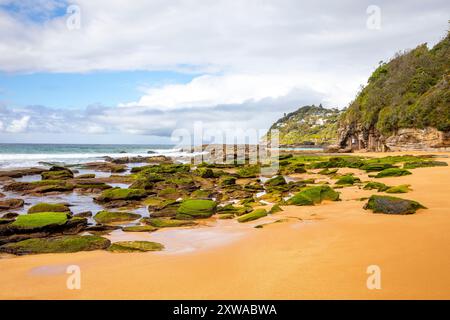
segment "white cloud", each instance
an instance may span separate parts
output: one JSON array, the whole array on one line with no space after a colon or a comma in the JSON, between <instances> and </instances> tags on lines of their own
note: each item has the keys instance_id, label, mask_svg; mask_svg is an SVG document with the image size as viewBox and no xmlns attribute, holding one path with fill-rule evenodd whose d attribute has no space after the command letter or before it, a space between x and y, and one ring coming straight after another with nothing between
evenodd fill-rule
<instances>
[{"instance_id":1,"label":"white cloud","mask_svg":"<svg viewBox=\"0 0 450 320\"><path fill-rule=\"evenodd\" d=\"M14 120L7 126L6 131L10 133L20 133L26 131L27 128L30 120L30 116L27 115L20 118L21 119L16 119Z\"/></svg>"}]
</instances>

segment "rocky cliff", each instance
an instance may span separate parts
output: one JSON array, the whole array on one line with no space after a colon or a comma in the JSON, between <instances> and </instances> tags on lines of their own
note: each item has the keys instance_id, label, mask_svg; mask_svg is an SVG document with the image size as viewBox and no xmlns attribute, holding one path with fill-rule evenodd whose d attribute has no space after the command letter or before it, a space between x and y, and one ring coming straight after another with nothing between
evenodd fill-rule
<instances>
[{"instance_id":1,"label":"rocky cliff","mask_svg":"<svg viewBox=\"0 0 450 320\"><path fill-rule=\"evenodd\" d=\"M338 130L338 148L346 151L363 149L371 151L406 150L423 150L450 149L450 32L446 37L430 50L425 43L414 49L397 55L387 63L381 63L368 80L367 84L344 112L339 120Z\"/></svg>"}]
</instances>

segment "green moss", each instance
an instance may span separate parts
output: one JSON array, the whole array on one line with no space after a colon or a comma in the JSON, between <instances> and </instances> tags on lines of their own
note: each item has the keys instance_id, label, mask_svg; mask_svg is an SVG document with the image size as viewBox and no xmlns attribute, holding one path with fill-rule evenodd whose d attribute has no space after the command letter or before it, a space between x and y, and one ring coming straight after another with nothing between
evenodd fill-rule
<instances>
[{"instance_id":1,"label":"green moss","mask_svg":"<svg viewBox=\"0 0 450 320\"><path fill-rule=\"evenodd\" d=\"M279 175L268 180L263 184L270 187L285 185L287 184L286 181L283 176Z\"/></svg>"},{"instance_id":2,"label":"green moss","mask_svg":"<svg viewBox=\"0 0 450 320\"><path fill-rule=\"evenodd\" d=\"M83 174L79 175L75 178L80 179L92 179L96 177L96 175L94 174Z\"/></svg>"},{"instance_id":3,"label":"green moss","mask_svg":"<svg viewBox=\"0 0 450 320\"><path fill-rule=\"evenodd\" d=\"M73 236L62 236L50 238L38 238L30 239L14 243L7 244L0 247L0 252L6 252L18 255L29 254L52 253L66 253L82 251L100 250L105 249L110 245L110 241L105 238L91 235L83 236L71 235Z\"/></svg>"},{"instance_id":4,"label":"green moss","mask_svg":"<svg viewBox=\"0 0 450 320\"><path fill-rule=\"evenodd\" d=\"M258 165L249 165L240 168L237 170L237 174L239 178L253 178L257 177L260 173L260 166Z\"/></svg>"},{"instance_id":5,"label":"green moss","mask_svg":"<svg viewBox=\"0 0 450 320\"><path fill-rule=\"evenodd\" d=\"M340 177L336 182L335 184L340 185L352 185L355 183L361 182L361 180L359 178L355 177L354 176L349 174L350 175L345 175Z\"/></svg>"},{"instance_id":6,"label":"green moss","mask_svg":"<svg viewBox=\"0 0 450 320\"><path fill-rule=\"evenodd\" d=\"M283 211L283 209L277 204L276 204L272 206L269 212L271 214L272 214Z\"/></svg>"},{"instance_id":7,"label":"green moss","mask_svg":"<svg viewBox=\"0 0 450 320\"><path fill-rule=\"evenodd\" d=\"M208 218L214 214L217 206L216 202L211 200L184 200L181 204L177 211L177 218Z\"/></svg>"},{"instance_id":8,"label":"green moss","mask_svg":"<svg viewBox=\"0 0 450 320\"><path fill-rule=\"evenodd\" d=\"M97 198L98 201L105 202L117 200L139 200L146 197L147 196L147 192L145 190L141 189L128 189L115 188L103 191L101 195Z\"/></svg>"},{"instance_id":9,"label":"green moss","mask_svg":"<svg viewBox=\"0 0 450 320\"><path fill-rule=\"evenodd\" d=\"M390 177L399 176L403 176L413 174L409 171L404 169L398 168L389 168L383 170L373 177L377 178Z\"/></svg>"},{"instance_id":10,"label":"green moss","mask_svg":"<svg viewBox=\"0 0 450 320\"><path fill-rule=\"evenodd\" d=\"M211 196L212 192L210 190L206 190L198 189L199 190L195 190L192 194L191 192L190 198L195 199L209 199Z\"/></svg>"},{"instance_id":11,"label":"green moss","mask_svg":"<svg viewBox=\"0 0 450 320\"><path fill-rule=\"evenodd\" d=\"M332 169L326 168L321 170L317 173L323 175L332 175L337 173L338 171L338 169L336 168Z\"/></svg>"},{"instance_id":12,"label":"green moss","mask_svg":"<svg viewBox=\"0 0 450 320\"><path fill-rule=\"evenodd\" d=\"M264 209L256 209L256 210L241 216L236 220L241 223L252 221L263 217L267 216L267 211Z\"/></svg>"},{"instance_id":13,"label":"green moss","mask_svg":"<svg viewBox=\"0 0 450 320\"><path fill-rule=\"evenodd\" d=\"M125 232L153 232L159 229L150 225L140 225L138 226L130 226L124 227L121 229Z\"/></svg>"},{"instance_id":14,"label":"green moss","mask_svg":"<svg viewBox=\"0 0 450 320\"><path fill-rule=\"evenodd\" d=\"M146 224L150 225L157 228L176 227L193 226L197 224L195 222L187 220L168 219L160 218L143 218L141 221Z\"/></svg>"},{"instance_id":15,"label":"green moss","mask_svg":"<svg viewBox=\"0 0 450 320\"><path fill-rule=\"evenodd\" d=\"M197 168L195 171L196 174L203 178L214 178L215 176L214 171L212 169L208 168L200 167L201 168Z\"/></svg>"},{"instance_id":16,"label":"green moss","mask_svg":"<svg viewBox=\"0 0 450 320\"><path fill-rule=\"evenodd\" d=\"M94 220L100 223L104 224L113 223L126 222L135 220L140 218L142 216L140 215L135 213L125 212L113 212L104 210L99 212L94 216Z\"/></svg>"},{"instance_id":17,"label":"green moss","mask_svg":"<svg viewBox=\"0 0 450 320\"><path fill-rule=\"evenodd\" d=\"M34 205L27 210L29 214L33 213L44 212L70 212L70 210L67 206L63 204L44 203L40 203L35 205Z\"/></svg>"},{"instance_id":18,"label":"green moss","mask_svg":"<svg viewBox=\"0 0 450 320\"><path fill-rule=\"evenodd\" d=\"M312 205L320 203L325 200L335 201L339 200L339 193L335 191L330 187L326 185L319 186L307 187L286 201L289 206L290 205L304 206L305 205Z\"/></svg>"},{"instance_id":19,"label":"green moss","mask_svg":"<svg viewBox=\"0 0 450 320\"><path fill-rule=\"evenodd\" d=\"M394 186L390 187L385 191L388 193L406 193L410 191L411 190L409 185L405 184L405 185Z\"/></svg>"},{"instance_id":20,"label":"green moss","mask_svg":"<svg viewBox=\"0 0 450 320\"><path fill-rule=\"evenodd\" d=\"M426 167L446 166L448 166L447 162L441 161L415 161L413 162L408 162L404 163L403 168L406 169L410 169Z\"/></svg>"},{"instance_id":21,"label":"green moss","mask_svg":"<svg viewBox=\"0 0 450 320\"><path fill-rule=\"evenodd\" d=\"M46 171L41 173L42 180L59 180L70 179L74 177L73 173L68 169L67 170L53 171Z\"/></svg>"},{"instance_id":22,"label":"green moss","mask_svg":"<svg viewBox=\"0 0 450 320\"><path fill-rule=\"evenodd\" d=\"M388 186L383 183L371 181L372 182L368 182L363 188L363 189L368 190L376 189L377 191L382 192L387 190L388 188L389 190L389 186Z\"/></svg>"},{"instance_id":23,"label":"green moss","mask_svg":"<svg viewBox=\"0 0 450 320\"><path fill-rule=\"evenodd\" d=\"M219 185L224 186L226 186L235 185L236 181L236 178L232 176L223 175L225 176L221 176L219 180Z\"/></svg>"},{"instance_id":24,"label":"green moss","mask_svg":"<svg viewBox=\"0 0 450 320\"><path fill-rule=\"evenodd\" d=\"M108 249L108 251L117 253L138 252L160 251L164 249L163 245L159 243L146 241L121 241L119 242L113 243Z\"/></svg>"},{"instance_id":25,"label":"green moss","mask_svg":"<svg viewBox=\"0 0 450 320\"><path fill-rule=\"evenodd\" d=\"M418 209L426 207L415 201L389 196L372 195L364 207L364 209L371 209L374 213L397 214L411 214L415 213Z\"/></svg>"},{"instance_id":26,"label":"green moss","mask_svg":"<svg viewBox=\"0 0 450 320\"><path fill-rule=\"evenodd\" d=\"M392 164L388 163L368 163L359 168L368 172L376 172L384 170L389 168L393 168L394 167Z\"/></svg>"},{"instance_id":27,"label":"green moss","mask_svg":"<svg viewBox=\"0 0 450 320\"><path fill-rule=\"evenodd\" d=\"M27 229L31 229L43 227L51 225L62 225L66 223L68 218L67 213L59 212L42 212L26 215L19 215L15 221L11 225L18 228Z\"/></svg>"}]
</instances>

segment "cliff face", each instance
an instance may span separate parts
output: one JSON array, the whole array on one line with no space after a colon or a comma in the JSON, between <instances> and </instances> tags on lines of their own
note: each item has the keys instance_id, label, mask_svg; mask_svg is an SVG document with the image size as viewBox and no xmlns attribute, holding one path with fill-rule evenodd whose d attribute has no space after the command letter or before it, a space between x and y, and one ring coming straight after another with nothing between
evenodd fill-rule
<instances>
[{"instance_id":1,"label":"cliff face","mask_svg":"<svg viewBox=\"0 0 450 320\"><path fill-rule=\"evenodd\" d=\"M381 63L369 79L367 84L361 91L340 118L338 129L338 147L346 151L363 149L371 151L408 150L434 150L438 148L450 148L450 37L448 33L445 38L430 50L424 44L411 51L399 54L387 63Z\"/></svg>"},{"instance_id":2,"label":"cliff face","mask_svg":"<svg viewBox=\"0 0 450 320\"><path fill-rule=\"evenodd\" d=\"M330 109L312 105L313 106L305 106L300 108L296 111L288 114L278 120L271 126L270 130L277 129L279 130L280 145L290 146L301 145L325 145L337 143L338 134L337 133L337 125L341 112L337 109Z\"/></svg>"}]
</instances>

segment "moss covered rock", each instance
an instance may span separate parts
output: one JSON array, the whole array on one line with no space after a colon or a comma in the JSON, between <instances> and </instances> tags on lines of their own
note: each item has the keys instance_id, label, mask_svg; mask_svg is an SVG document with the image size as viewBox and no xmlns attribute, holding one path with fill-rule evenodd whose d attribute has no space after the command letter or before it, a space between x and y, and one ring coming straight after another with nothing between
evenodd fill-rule
<instances>
[{"instance_id":1,"label":"moss covered rock","mask_svg":"<svg viewBox=\"0 0 450 320\"><path fill-rule=\"evenodd\" d=\"M382 192L387 190L388 188L389 190L389 186L388 186L383 183L379 182L369 181L363 188L363 189L368 190L376 189L377 191Z\"/></svg>"},{"instance_id":2,"label":"moss covered rock","mask_svg":"<svg viewBox=\"0 0 450 320\"><path fill-rule=\"evenodd\" d=\"M43 212L63 212L70 213L70 209L64 204L54 203L39 203L35 205L34 205L28 209L28 214Z\"/></svg>"},{"instance_id":3,"label":"moss covered rock","mask_svg":"<svg viewBox=\"0 0 450 320\"><path fill-rule=\"evenodd\" d=\"M179 219L207 218L211 216L215 213L217 205L216 201L208 200L186 200L181 203L179 208L177 209L177 213L176 218Z\"/></svg>"},{"instance_id":4,"label":"moss covered rock","mask_svg":"<svg viewBox=\"0 0 450 320\"><path fill-rule=\"evenodd\" d=\"M410 186L411 185L404 184L406 185L401 185L389 187L390 188L386 189L386 193L406 193L410 191L411 191Z\"/></svg>"},{"instance_id":5,"label":"moss covered rock","mask_svg":"<svg viewBox=\"0 0 450 320\"><path fill-rule=\"evenodd\" d=\"M193 221L185 220L181 220L165 218L146 218L148 217L141 219L141 222L146 223L144 224L150 225L157 228L176 227L193 226L197 224Z\"/></svg>"},{"instance_id":6,"label":"moss covered rock","mask_svg":"<svg viewBox=\"0 0 450 320\"><path fill-rule=\"evenodd\" d=\"M147 193L145 190L141 189L127 189L117 188L113 188L108 190L103 191L101 195L95 199L97 200L95 201L102 202L106 202L120 200L139 200L144 198L147 197Z\"/></svg>"},{"instance_id":7,"label":"moss covered rock","mask_svg":"<svg viewBox=\"0 0 450 320\"><path fill-rule=\"evenodd\" d=\"M269 212L271 214L272 214L283 211L283 209L277 204L276 204L272 206Z\"/></svg>"},{"instance_id":8,"label":"moss covered rock","mask_svg":"<svg viewBox=\"0 0 450 320\"><path fill-rule=\"evenodd\" d=\"M25 215L19 215L15 221L11 225L14 227L22 229L33 229L45 227L53 225L62 225L66 223L68 219L67 213L61 212L42 212L33 214Z\"/></svg>"},{"instance_id":9,"label":"moss covered rock","mask_svg":"<svg viewBox=\"0 0 450 320\"><path fill-rule=\"evenodd\" d=\"M111 242L107 239L102 237L89 235L83 236L72 235L70 236L62 236L50 238L38 238L21 241L14 243L10 243L0 246L0 252L4 252L18 255L48 253L66 253L82 251L102 250L108 248Z\"/></svg>"},{"instance_id":10,"label":"moss covered rock","mask_svg":"<svg viewBox=\"0 0 450 320\"><path fill-rule=\"evenodd\" d=\"M237 170L237 174L239 178L253 178L257 177L260 173L260 166L256 165L248 165L242 167Z\"/></svg>"},{"instance_id":11,"label":"moss covered rock","mask_svg":"<svg viewBox=\"0 0 450 320\"><path fill-rule=\"evenodd\" d=\"M108 249L108 251L113 252L119 253L134 252L143 252L156 251L160 251L164 249L163 245L159 243L147 241L119 241L121 242L116 242L111 245Z\"/></svg>"},{"instance_id":12,"label":"moss covered rock","mask_svg":"<svg viewBox=\"0 0 450 320\"><path fill-rule=\"evenodd\" d=\"M415 213L418 209L426 207L415 201L394 197L390 196L372 195L364 207L364 209L371 209L374 213L397 214L411 214Z\"/></svg>"},{"instance_id":13,"label":"moss covered rock","mask_svg":"<svg viewBox=\"0 0 450 320\"><path fill-rule=\"evenodd\" d=\"M219 180L219 185L222 186L226 186L235 185L236 181L236 177L231 176L227 175L223 175L225 176L221 176Z\"/></svg>"},{"instance_id":14,"label":"moss covered rock","mask_svg":"<svg viewBox=\"0 0 450 320\"><path fill-rule=\"evenodd\" d=\"M278 175L268 180L263 184L266 186L273 187L277 186L286 185L287 183L284 177L280 175Z\"/></svg>"},{"instance_id":15,"label":"moss covered rock","mask_svg":"<svg viewBox=\"0 0 450 320\"><path fill-rule=\"evenodd\" d=\"M267 216L268 212L264 209L257 209L249 213L243 215L238 218L237 221L241 223L252 221Z\"/></svg>"},{"instance_id":16,"label":"moss covered rock","mask_svg":"<svg viewBox=\"0 0 450 320\"><path fill-rule=\"evenodd\" d=\"M340 185L352 185L355 183L361 182L361 180L357 177L353 177L355 176L348 174L350 175L345 175L340 177L336 182L335 184Z\"/></svg>"},{"instance_id":17,"label":"moss covered rock","mask_svg":"<svg viewBox=\"0 0 450 320\"><path fill-rule=\"evenodd\" d=\"M99 212L94 216L94 220L99 223L104 224L114 223L127 222L135 220L141 218L141 215L134 213L117 211L119 212L113 212L104 210Z\"/></svg>"},{"instance_id":18,"label":"moss covered rock","mask_svg":"<svg viewBox=\"0 0 450 320\"><path fill-rule=\"evenodd\" d=\"M448 163L443 161L427 161L423 160L425 161L416 161L408 162L404 163L403 168L406 169L410 169L427 167L446 166L448 166Z\"/></svg>"},{"instance_id":19,"label":"moss covered rock","mask_svg":"<svg viewBox=\"0 0 450 320\"><path fill-rule=\"evenodd\" d=\"M403 176L413 174L409 171L404 169L398 168L390 168L380 171L377 175L373 176L376 178L391 177Z\"/></svg>"},{"instance_id":20,"label":"moss covered rock","mask_svg":"<svg viewBox=\"0 0 450 320\"><path fill-rule=\"evenodd\" d=\"M225 214L220 214L218 215L218 219L233 219L235 217L234 213L223 213Z\"/></svg>"},{"instance_id":21,"label":"moss covered rock","mask_svg":"<svg viewBox=\"0 0 450 320\"><path fill-rule=\"evenodd\" d=\"M307 187L287 200L287 204L292 205L304 206L305 205L312 205L320 203L325 200L335 201L339 200L339 193L335 191L330 187L326 185L319 186Z\"/></svg>"},{"instance_id":22,"label":"moss covered rock","mask_svg":"<svg viewBox=\"0 0 450 320\"><path fill-rule=\"evenodd\" d=\"M124 227L121 229L125 232L153 232L159 229L150 225L139 225L137 226L130 226Z\"/></svg>"},{"instance_id":23,"label":"moss covered rock","mask_svg":"<svg viewBox=\"0 0 450 320\"><path fill-rule=\"evenodd\" d=\"M62 167L57 166L53 166L53 167L48 170L50 171L45 171L41 173L42 180L59 180L72 179L74 176L73 172L70 169Z\"/></svg>"},{"instance_id":24,"label":"moss covered rock","mask_svg":"<svg viewBox=\"0 0 450 320\"><path fill-rule=\"evenodd\" d=\"M376 172L384 170L389 168L393 168L394 167L392 164L388 163L368 163L359 168L368 172Z\"/></svg>"}]
</instances>

